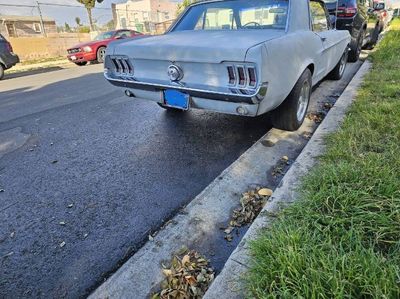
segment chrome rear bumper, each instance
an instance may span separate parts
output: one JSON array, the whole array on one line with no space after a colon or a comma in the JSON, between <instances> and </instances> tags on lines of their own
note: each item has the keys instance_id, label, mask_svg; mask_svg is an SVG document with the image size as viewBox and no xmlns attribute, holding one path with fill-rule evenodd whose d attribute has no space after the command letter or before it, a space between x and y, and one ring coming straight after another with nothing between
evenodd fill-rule
<instances>
[{"instance_id":1,"label":"chrome rear bumper","mask_svg":"<svg viewBox=\"0 0 400 299\"><path fill-rule=\"evenodd\" d=\"M208 90L195 89L182 86L176 83L173 85L167 85L143 82L136 80L131 77L127 77L123 79L110 77L106 71L103 76L112 84L116 86L131 89L148 91L159 92L168 89L179 90L195 98L205 98L205 99L222 101L235 103L258 104L262 100L263 100L266 94L268 85L267 83L263 84L258 88L253 91L245 90L237 90L236 93L230 93Z\"/></svg>"}]
</instances>

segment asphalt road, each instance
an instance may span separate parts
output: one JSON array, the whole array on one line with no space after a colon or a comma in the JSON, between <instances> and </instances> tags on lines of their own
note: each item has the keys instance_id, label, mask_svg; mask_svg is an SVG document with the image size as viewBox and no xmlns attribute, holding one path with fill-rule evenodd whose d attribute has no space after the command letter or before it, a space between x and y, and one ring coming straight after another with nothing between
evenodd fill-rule
<instances>
[{"instance_id":1,"label":"asphalt road","mask_svg":"<svg viewBox=\"0 0 400 299\"><path fill-rule=\"evenodd\" d=\"M104 274L116 269L119 262L128 256L146 240L149 232L156 229L182 206L186 204L270 128L266 119L251 119L197 111L180 114L168 113L151 102L129 99L103 79L101 66L97 65L5 80L0 83L0 162L0 200L0 298L75 298L84 295L101 281Z\"/></svg>"},{"instance_id":2,"label":"asphalt road","mask_svg":"<svg viewBox=\"0 0 400 299\"><path fill-rule=\"evenodd\" d=\"M0 275L0 298L71 298L84 297L148 239L149 233L157 229L200 192L221 172L271 128L266 117L252 119L206 112L168 113L153 103L141 100L133 100L124 96L122 91L111 86L103 79L101 65L81 67L10 79L0 82ZM360 64L353 64L348 67L347 83ZM328 93L335 92L334 82L316 89L331 89Z\"/></svg>"}]
</instances>

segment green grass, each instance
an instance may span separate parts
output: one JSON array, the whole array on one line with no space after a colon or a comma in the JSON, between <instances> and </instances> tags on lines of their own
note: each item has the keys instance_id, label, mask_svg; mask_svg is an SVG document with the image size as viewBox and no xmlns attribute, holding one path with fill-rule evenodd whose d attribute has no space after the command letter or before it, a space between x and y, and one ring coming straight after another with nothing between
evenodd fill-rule
<instances>
[{"instance_id":1,"label":"green grass","mask_svg":"<svg viewBox=\"0 0 400 299\"><path fill-rule=\"evenodd\" d=\"M340 130L327 138L327 150L317 166L304 178L301 190L301 200L284 210L272 226L264 231L258 239L251 244L252 260L247 282L248 298L400 298L400 20L396 20L371 57L373 68L366 78L353 105L348 113Z\"/></svg>"}]
</instances>

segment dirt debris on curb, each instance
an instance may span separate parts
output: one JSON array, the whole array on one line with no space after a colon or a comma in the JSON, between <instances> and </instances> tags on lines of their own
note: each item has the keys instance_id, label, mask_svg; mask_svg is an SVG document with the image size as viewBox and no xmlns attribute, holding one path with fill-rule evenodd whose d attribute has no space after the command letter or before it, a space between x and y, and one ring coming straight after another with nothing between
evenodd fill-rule
<instances>
[{"instance_id":1,"label":"dirt debris on curb","mask_svg":"<svg viewBox=\"0 0 400 299\"><path fill-rule=\"evenodd\" d=\"M258 215L263 208L267 201L271 196L273 192L271 189L258 187L258 188L245 192L242 196L240 200L241 207L234 210L228 227L223 228L225 234L224 238L229 242L233 240L233 232L239 228L248 224L251 224Z\"/></svg>"},{"instance_id":2,"label":"dirt debris on curb","mask_svg":"<svg viewBox=\"0 0 400 299\"><path fill-rule=\"evenodd\" d=\"M306 117L310 120L314 121L316 124L320 124L322 122L326 115L326 113L321 112L317 112L315 113L309 113Z\"/></svg>"},{"instance_id":3,"label":"dirt debris on curb","mask_svg":"<svg viewBox=\"0 0 400 299\"><path fill-rule=\"evenodd\" d=\"M202 298L211 283L214 279L214 270L209 265L209 261L197 252L196 251L183 248L180 253L176 254L171 260L169 265L163 265L163 273L165 277L164 281L161 284L161 291L152 295L151 299L197 299Z\"/></svg>"},{"instance_id":4,"label":"dirt debris on curb","mask_svg":"<svg viewBox=\"0 0 400 299\"><path fill-rule=\"evenodd\" d=\"M272 169L271 174L274 178L280 177L284 175L288 169L290 165L289 157L285 156L283 156Z\"/></svg>"}]
</instances>

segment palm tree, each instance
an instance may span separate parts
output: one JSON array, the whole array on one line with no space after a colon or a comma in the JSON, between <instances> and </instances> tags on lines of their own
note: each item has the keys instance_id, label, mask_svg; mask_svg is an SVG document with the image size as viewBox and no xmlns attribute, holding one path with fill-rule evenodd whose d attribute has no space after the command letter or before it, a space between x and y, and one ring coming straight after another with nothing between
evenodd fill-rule
<instances>
[{"instance_id":1,"label":"palm tree","mask_svg":"<svg viewBox=\"0 0 400 299\"><path fill-rule=\"evenodd\" d=\"M96 3L101 3L104 1L102 0L76 0L80 3L84 5L87 11L89 20L90 28L92 32L94 29L94 27L92 15L92 10L95 6Z\"/></svg>"}]
</instances>

